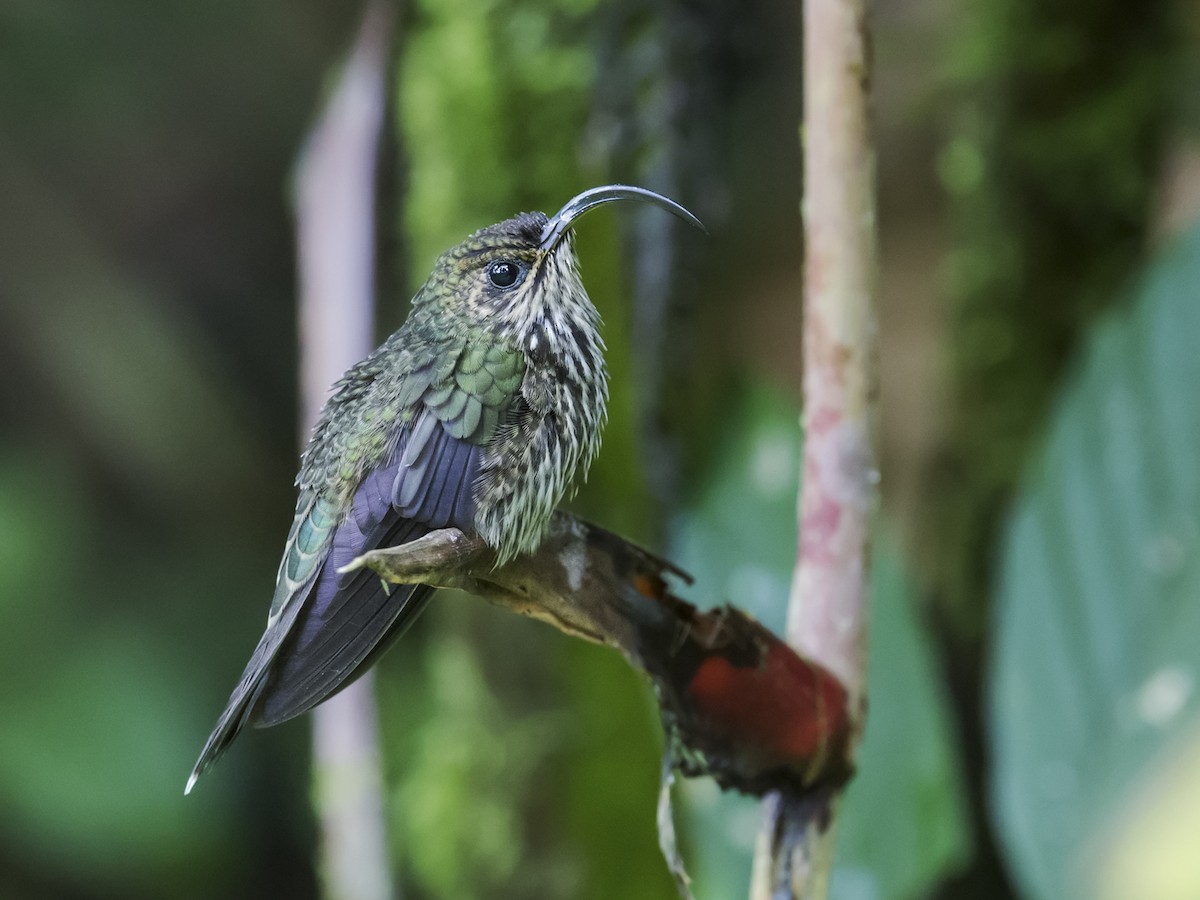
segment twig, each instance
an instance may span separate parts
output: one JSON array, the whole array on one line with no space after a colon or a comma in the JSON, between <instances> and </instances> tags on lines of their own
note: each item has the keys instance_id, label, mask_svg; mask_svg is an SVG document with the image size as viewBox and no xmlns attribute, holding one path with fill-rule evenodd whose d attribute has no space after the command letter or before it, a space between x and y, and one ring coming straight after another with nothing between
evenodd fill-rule
<instances>
[{"instance_id":1,"label":"twig","mask_svg":"<svg viewBox=\"0 0 1200 900\"><path fill-rule=\"evenodd\" d=\"M299 244L300 327L304 436L312 429L331 383L372 349L374 330L374 209L377 151L386 101L385 84L392 10L385 0L370 2L351 54L302 156L296 179ZM387 850L377 718L371 679L369 674L314 711L314 800L320 833L319 866L324 896L333 900L387 900L394 895Z\"/></svg>"},{"instance_id":2,"label":"twig","mask_svg":"<svg viewBox=\"0 0 1200 900\"><path fill-rule=\"evenodd\" d=\"M559 511L538 551L496 567L494 554L481 541L450 527L400 546L372 551L351 562L343 572L368 566L388 581L466 590L508 610L544 621L567 633L617 649L650 678L656 690L667 736L669 762L688 775L713 775L723 787L760 795L774 790L805 798L820 786L842 784L848 775L845 752L849 726L846 691L831 672L801 657L752 618L728 606L704 613L670 592L668 580L688 577L668 562L607 531Z\"/></svg>"},{"instance_id":3,"label":"twig","mask_svg":"<svg viewBox=\"0 0 1200 900\"><path fill-rule=\"evenodd\" d=\"M838 676L849 692L854 742L861 734L865 709L869 527L874 505L876 475L871 421L875 382L874 348L875 210L872 160L867 119L868 39L862 0L804 0L805 120L804 124L806 277L804 317L804 452L798 557L789 606L788 637L794 647ZM770 801L750 895L756 900L772 897L824 898L832 865L837 791L814 797Z\"/></svg>"}]
</instances>

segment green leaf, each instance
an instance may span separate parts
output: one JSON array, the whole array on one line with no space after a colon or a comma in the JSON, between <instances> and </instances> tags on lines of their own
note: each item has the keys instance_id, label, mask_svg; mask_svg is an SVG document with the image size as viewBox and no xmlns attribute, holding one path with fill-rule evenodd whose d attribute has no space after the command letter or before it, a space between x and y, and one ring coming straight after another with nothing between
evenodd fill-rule
<instances>
[{"instance_id":1,"label":"green leaf","mask_svg":"<svg viewBox=\"0 0 1200 900\"><path fill-rule=\"evenodd\" d=\"M838 858L830 891L834 900L858 898L908 898L924 896L930 886L967 862L971 851L958 752L951 733L948 700L940 684L930 643L916 615L915 594L894 541L887 540L886 532L879 537L872 561L869 709L864 740L858 756L858 773L848 789L839 827Z\"/></svg>"},{"instance_id":2,"label":"green leaf","mask_svg":"<svg viewBox=\"0 0 1200 900\"><path fill-rule=\"evenodd\" d=\"M995 749L994 803L997 825L1020 883L1032 897L1200 897L1200 862L1194 844L1167 860L1140 840L1151 828L1164 838L1200 832L1200 698L1196 693L1200 606L1200 300L1200 229L1194 230L1150 270L1130 309L1099 321L1055 411L1043 457L1017 500L1003 548L997 590L997 642L992 676L991 720ZM1166 766L1194 801L1179 808L1161 788Z\"/></svg>"},{"instance_id":3,"label":"green leaf","mask_svg":"<svg viewBox=\"0 0 1200 900\"><path fill-rule=\"evenodd\" d=\"M833 898L895 900L918 896L963 861L969 853L960 772L949 730L946 699L939 689L928 643L914 614L913 593L894 542L881 540L873 560L870 713L856 777L848 791L839 823L838 858L831 889ZM734 602L778 630L784 621L796 546L796 503L800 445L797 411L779 396L758 388L752 391L728 432L734 436L722 450L691 512L677 521L671 556L698 578L691 599ZM755 799L721 794L710 781L688 782L680 790L690 814L688 861L698 898L739 896L748 889L753 845L762 819Z\"/></svg>"}]
</instances>

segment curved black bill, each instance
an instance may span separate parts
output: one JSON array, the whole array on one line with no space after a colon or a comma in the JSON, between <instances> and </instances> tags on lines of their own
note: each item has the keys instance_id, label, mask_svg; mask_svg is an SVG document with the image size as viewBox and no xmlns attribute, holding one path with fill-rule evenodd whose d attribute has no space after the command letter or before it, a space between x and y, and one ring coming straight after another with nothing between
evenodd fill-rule
<instances>
[{"instance_id":1,"label":"curved black bill","mask_svg":"<svg viewBox=\"0 0 1200 900\"><path fill-rule=\"evenodd\" d=\"M626 185L605 185L587 190L572 198L549 220L542 233L540 248L549 251L558 243L576 219L595 207L609 202L621 200L639 200L653 204L675 215L706 233L706 229L699 219L685 208L669 198L644 188Z\"/></svg>"}]
</instances>

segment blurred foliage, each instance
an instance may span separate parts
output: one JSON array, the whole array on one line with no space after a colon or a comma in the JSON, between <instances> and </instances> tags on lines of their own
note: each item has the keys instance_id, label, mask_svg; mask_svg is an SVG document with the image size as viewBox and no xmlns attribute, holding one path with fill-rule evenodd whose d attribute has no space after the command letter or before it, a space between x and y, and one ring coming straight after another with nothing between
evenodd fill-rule
<instances>
[{"instance_id":1,"label":"blurred foliage","mask_svg":"<svg viewBox=\"0 0 1200 900\"><path fill-rule=\"evenodd\" d=\"M1200 370L1194 337L1200 333L1200 226L1151 267L1127 312L1107 316L1089 335L1082 358L1056 408L1042 458L1020 494L1007 534L1000 570L991 723L996 749L996 810L1002 835L1030 898L1134 897L1162 900L1200 896L1200 868L1193 847L1182 847L1180 836L1200 834L1195 775L1200 758L1197 635L1200 631L1200 413L1195 399ZM1162 781L1166 772L1191 802L1181 802Z\"/></svg>"},{"instance_id":2,"label":"blurred foliage","mask_svg":"<svg viewBox=\"0 0 1200 900\"><path fill-rule=\"evenodd\" d=\"M320 94L356 23L353 3L73 3L9 0L0 4L0 669L0 896L7 898L313 897L305 722L245 736L192 798L181 796L187 770L260 629L291 508L296 452L293 244L285 181ZM519 209L552 209L584 186L623 177L676 193L711 226L706 243L633 209L596 213L578 233L584 278L604 317L614 386L605 448L575 509L652 546L671 544L700 578L694 596L743 603L769 623L781 623L794 537L796 419L791 404L760 384L765 373L798 396L799 290L798 4L774 0L599 4L594 0L422 0L407 7L396 73L392 240L407 280L382 294L379 320L394 327L438 250ZM1171 122L1175 43L1185 39L1165 0L1145 6L999 0L948 13L932 3L911 5L935 22L955 104L938 169L951 203L950 435L916 519L928 522L922 551L904 560L887 540L876 562L873 706L859 779L847 800L838 896L1006 896L1004 858L990 861L980 790L991 749L974 730L975 642L955 643L941 684L911 610L910 573L969 636L979 638L998 513L1040 425L1068 350L1139 263L1161 135ZM648 690L617 656L449 594L383 663L380 685L395 863L408 897L674 897L653 833L660 741ZM1185 480L1186 382L1164 410L1135 405L1187 346L1161 319L1142 313L1103 325L1096 341L1113 373L1081 376L1009 545L998 698L1012 698L1014 673L1044 676L1046 690L1080 690L1079 710L1023 706L1001 732L1003 827L1024 885L1063 884L1065 856L1045 860L1053 835L1021 831L1047 786L1041 753L1078 750L1075 711L1101 749L1072 770L1110 831L1071 832L1054 814L1036 824L1072 837L1070 860L1123 886L1144 860L1181 860L1174 817L1192 815L1196 765L1191 693L1168 728L1099 731L1096 722L1168 687L1196 610L1187 561L1169 583L1115 582L1033 606L1010 587L1045 574L1023 568L1032 512L1054 501L1055 559L1088 549L1066 525L1077 508L1110 522L1096 572L1171 559L1169 542L1124 545L1194 498ZM703 890L740 894L758 807L690 784L683 847ZM1110 439L1100 464L1065 442L1109 426L1082 404L1103 402L1136 424ZM1097 623L1121 584L1124 597L1163 597L1162 632L1140 605ZM905 43L898 3L880 3L880 48ZM1135 440L1142 416L1164 432L1142 467L1110 472L1151 449ZM1151 292L1182 291L1183 269L1168 269ZM1072 654L1028 656L1052 637ZM974 882L949 875L973 852ZM881 133L881 154L912 136ZM962 741L947 733L949 693ZM930 121L893 117L925 137Z\"/></svg>"},{"instance_id":3,"label":"blurred foliage","mask_svg":"<svg viewBox=\"0 0 1200 900\"><path fill-rule=\"evenodd\" d=\"M946 667L968 756L981 760L987 752L982 726L983 654L998 531L1019 477L1038 438L1067 360L1092 320L1115 302L1140 262L1151 225L1148 218L1175 106L1182 45L1175 0L1151 0L1133 13L1121 0L987 0L962 6L946 57L946 89L951 102L936 168L948 200L950 235L944 263L947 330L943 342L948 400L945 433L925 462L923 508L918 515L915 567L945 645ZM961 888L983 898L1008 896L1004 865L988 836L983 767L973 767L969 779L981 865Z\"/></svg>"},{"instance_id":4,"label":"blurred foliage","mask_svg":"<svg viewBox=\"0 0 1200 900\"><path fill-rule=\"evenodd\" d=\"M185 803L179 779L259 628L285 514L292 461L290 244L281 175L296 148L318 79L337 43L328 29L347 19L332 7L293 14L282 4L123 3L79 7L37 3L0 4L0 194L6 199L0 221L0 421L0 631L4 635L0 785L0 895L7 897L174 897L311 895L303 795L279 790L303 771L303 754L267 762L261 747L227 763L226 782Z\"/></svg>"},{"instance_id":5,"label":"blurred foliage","mask_svg":"<svg viewBox=\"0 0 1200 900\"><path fill-rule=\"evenodd\" d=\"M564 201L580 188L576 151L588 114L588 88L593 78L593 60L588 42L588 27L596 0L560 0L552 5L524 0L427 0L413 4L397 80L397 99L410 172L405 211L406 234L416 273L428 272L436 255L474 229L522 210L541 209ZM411 288L425 277L420 273Z\"/></svg>"},{"instance_id":6,"label":"blurred foliage","mask_svg":"<svg viewBox=\"0 0 1200 900\"><path fill-rule=\"evenodd\" d=\"M959 759L949 725L947 698L937 681L932 649L917 623L914 594L894 542L885 534L874 551L871 591L870 714L858 761L859 773L849 788L839 823L839 855L830 896L838 900L866 897L895 900L921 896L969 859ZM783 631L796 545L796 501L800 463L799 410L772 390L752 385L694 499L674 522L671 555L697 578L691 594L714 605L728 601L751 612L775 630ZM690 858L698 898L737 897L748 883L754 843L761 821L757 803L749 798L723 795L709 782L684 785L695 851Z\"/></svg>"},{"instance_id":7,"label":"blurred foliage","mask_svg":"<svg viewBox=\"0 0 1200 900\"><path fill-rule=\"evenodd\" d=\"M985 617L991 553L999 519L1043 420L1063 366L1087 323L1114 301L1138 264L1150 226L1146 217L1158 173L1181 57L1173 0L1154 0L1140 5L1136 16L1122 0L983 0L960 10L960 28L948 56L947 86L957 99L937 168L949 198L952 239L946 263L950 306L946 346L951 394L947 442L928 474L937 514L926 517L920 567L941 612L963 636L977 638Z\"/></svg>"}]
</instances>

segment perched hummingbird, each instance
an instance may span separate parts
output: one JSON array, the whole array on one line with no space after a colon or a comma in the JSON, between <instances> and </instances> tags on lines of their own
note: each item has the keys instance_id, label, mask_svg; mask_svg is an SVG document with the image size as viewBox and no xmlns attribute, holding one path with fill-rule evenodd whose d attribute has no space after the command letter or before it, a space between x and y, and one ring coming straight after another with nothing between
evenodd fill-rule
<instances>
[{"instance_id":1,"label":"perched hummingbird","mask_svg":"<svg viewBox=\"0 0 1200 900\"><path fill-rule=\"evenodd\" d=\"M296 512L283 555L265 631L191 773L186 792L247 724L270 727L314 707L366 671L427 605L434 589L426 586L387 586L368 569L339 575L339 569L368 550L410 542L435 529L452 526L481 537L496 553L498 564L537 548L552 514L577 473L585 475L598 450L606 414L607 378L598 314L579 277L570 227L584 212L609 201L648 200L703 229L698 219L677 203L643 188L613 185L585 190L553 216L526 212L479 231L440 256L401 328L336 383L301 459Z\"/></svg>"}]
</instances>

